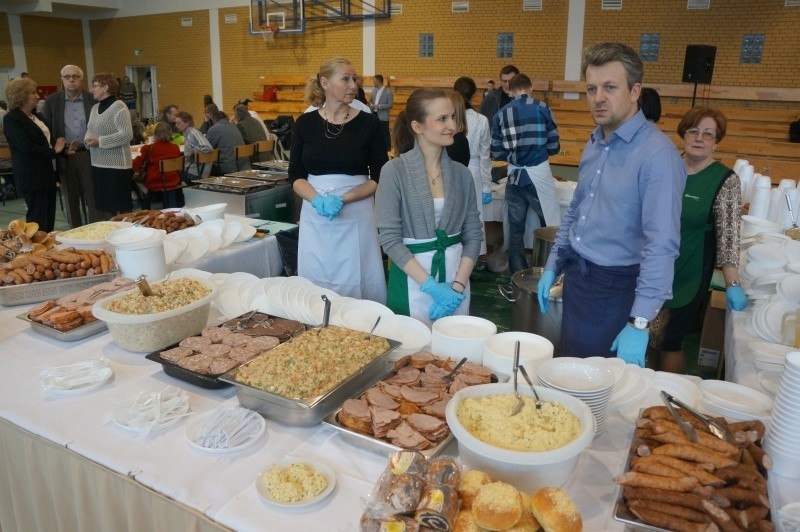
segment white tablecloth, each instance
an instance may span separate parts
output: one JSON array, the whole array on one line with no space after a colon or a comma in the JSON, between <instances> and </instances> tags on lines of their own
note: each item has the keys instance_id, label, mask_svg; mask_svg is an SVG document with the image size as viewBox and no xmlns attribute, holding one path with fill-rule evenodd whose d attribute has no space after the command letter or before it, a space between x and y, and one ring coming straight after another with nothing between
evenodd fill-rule
<instances>
[{"instance_id":1,"label":"white tablecloth","mask_svg":"<svg viewBox=\"0 0 800 532\"><path fill-rule=\"evenodd\" d=\"M280 276L283 271L283 265L276 237L272 234L262 238L253 238L244 242L234 243L226 247L207 254L196 261L186 266L214 273L224 273L247 272L262 278Z\"/></svg>"},{"instance_id":2,"label":"white tablecloth","mask_svg":"<svg viewBox=\"0 0 800 532\"><path fill-rule=\"evenodd\" d=\"M0 374L0 417L18 427L45 438L165 496L226 526L238 530L264 530L267 522L271 530L319 530L322 522L326 530L354 530L361 514L361 497L368 494L386 463L385 458L357 448L341 440L334 430L320 425L308 428L292 427L267 420L267 435L249 449L230 455L209 455L190 448L183 434L185 422L143 438L121 430L106 420L112 406L155 386L178 386L188 393L192 412L202 413L222 405L238 404L233 389L205 390L165 375L158 364L117 347L107 333L73 344L62 343L34 333L25 322L14 318L28 307L0 308L0 348L5 366ZM595 439L579 459L578 467L564 488L575 500L584 518L584 530L613 531L625 528L611 517L617 490L611 479L622 471L633 428L632 423L613 413L609 417L607 430ZM275 461L288 456L314 458L325 462L337 473L337 486L330 498L300 511L278 510L259 499L254 485L257 475ZM43 394L37 377L41 368L101 357L108 359L115 374L111 383L84 395L54 398ZM772 476L770 484L774 505L800 499L800 483ZM47 463L14 464L15 468L25 467L39 475L47 475ZM0 513L0 527L4 529L17 518ZM124 503L115 510L126 512Z\"/></svg>"}]
</instances>

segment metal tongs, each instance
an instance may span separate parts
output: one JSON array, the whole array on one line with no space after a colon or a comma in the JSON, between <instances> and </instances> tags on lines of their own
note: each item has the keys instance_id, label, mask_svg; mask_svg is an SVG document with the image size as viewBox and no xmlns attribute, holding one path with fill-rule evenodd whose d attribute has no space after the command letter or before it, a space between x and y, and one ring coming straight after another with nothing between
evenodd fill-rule
<instances>
[{"instance_id":1,"label":"metal tongs","mask_svg":"<svg viewBox=\"0 0 800 532\"><path fill-rule=\"evenodd\" d=\"M323 318L322 327L324 328L328 327L329 323L330 316L331 302L327 296L323 294L321 298L324 302Z\"/></svg>"},{"instance_id":2,"label":"metal tongs","mask_svg":"<svg viewBox=\"0 0 800 532\"><path fill-rule=\"evenodd\" d=\"M689 423L682 419L678 413L674 410L674 406L680 407L699 420L706 424L711 434L729 443L734 444L735 440L733 434L724 426L712 418L701 413L688 405L677 399L667 392L662 390L661 396L668 409L673 416L692 442L697 442L697 434L695 429ZM694 439L686 428L686 424L690 428L694 435Z\"/></svg>"}]
</instances>

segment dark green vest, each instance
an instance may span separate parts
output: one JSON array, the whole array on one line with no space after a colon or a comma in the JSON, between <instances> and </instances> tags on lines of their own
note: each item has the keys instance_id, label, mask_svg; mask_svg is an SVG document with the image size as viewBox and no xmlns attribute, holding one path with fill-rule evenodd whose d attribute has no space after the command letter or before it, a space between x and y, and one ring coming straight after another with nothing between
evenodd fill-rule
<instances>
[{"instance_id":1,"label":"dark green vest","mask_svg":"<svg viewBox=\"0 0 800 532\"><path fill-rule=\"evenodd\" d=\"M679 308L688 304L697 293L702 275L703 257L703 249L706 232L716 230L710 214L718 192L731 170L721 163L717 161L696 174L687 177L682 203L679 256L676 260L673 284L673 298L664 304L664 308Z\"/></svg>"}]
</instances>

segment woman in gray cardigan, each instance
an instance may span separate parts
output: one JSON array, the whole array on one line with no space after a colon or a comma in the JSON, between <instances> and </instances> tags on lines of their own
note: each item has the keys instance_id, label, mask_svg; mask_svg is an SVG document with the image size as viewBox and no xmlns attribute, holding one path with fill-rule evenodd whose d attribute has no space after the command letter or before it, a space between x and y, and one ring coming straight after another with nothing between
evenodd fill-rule
<instances>
[{"instance_id":1,"label":"woman in gray cardigan","mask_svg":"<svg viewBox=\"0 0 800 532\"><path fill-rule=\"evenodd\" d=\"M449 159L444 147L452 144L455 130L453 105L447 95L439 89L417 89L408 99L405 111L398 116L394 127L395 151L400 155L383 167L376 195L376 223L379 233L379 242L391 260L387 304L398 314L409 315L427 323L451 314L469 314L469 279L479 253L482 237L481 226L471 172L464 166Z\"/></svg>"}]
</instances>

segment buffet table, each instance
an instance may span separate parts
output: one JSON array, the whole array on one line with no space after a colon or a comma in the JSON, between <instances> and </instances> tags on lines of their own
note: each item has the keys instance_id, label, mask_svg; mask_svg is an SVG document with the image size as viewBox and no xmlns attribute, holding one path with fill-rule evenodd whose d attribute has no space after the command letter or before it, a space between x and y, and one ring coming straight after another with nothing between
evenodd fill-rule
<instances>
[{"instance_id":1,"label":"buffet table","mask_svg":"<svg viewBox=\"0 0 800 532\"><path fill-rule=\"evenodd\" d=\"M271 530L318 529L323 522L326 530L357 531L362 497L368 494L386 464L386 458L345 443L335 431L324 426L292 427L267 420L267 432L256 444L241 452L221 455L207 454L190 448L183 433L186 421L143 438L114 426L106 417L113 406L139 393L156 387L175 386L188 392L192 413L206 412L222 405L238 405L234 389L205 390L165 375L160 365L117 347L106 333L70 345L38 335L16 316L29 307L0 308L0 347L5 365L0 382L0 530L98 530L121 529L162 530L263 530L266 522ZM624 525L611 519L617 490L611 479L622 471L634 425L617 414L611 414L606 429L581 456L574 474L564 488L575 500L583 516L585 530L624 530ZM291 511L274 508L260 499L255 487L256 476L273 462L288 457L321 460L335 470L337 483L333 495L307 508ZM43 394L38 375L41 368L101 357L108 359L114 372L113 380L96 390L82 395L56 397ZM800 498L800 482L783 480L773 475L770 481L773 504L778 505ZM457 447L452 443L444 453L457 454Z\"/></svg>"}]
</instances>

